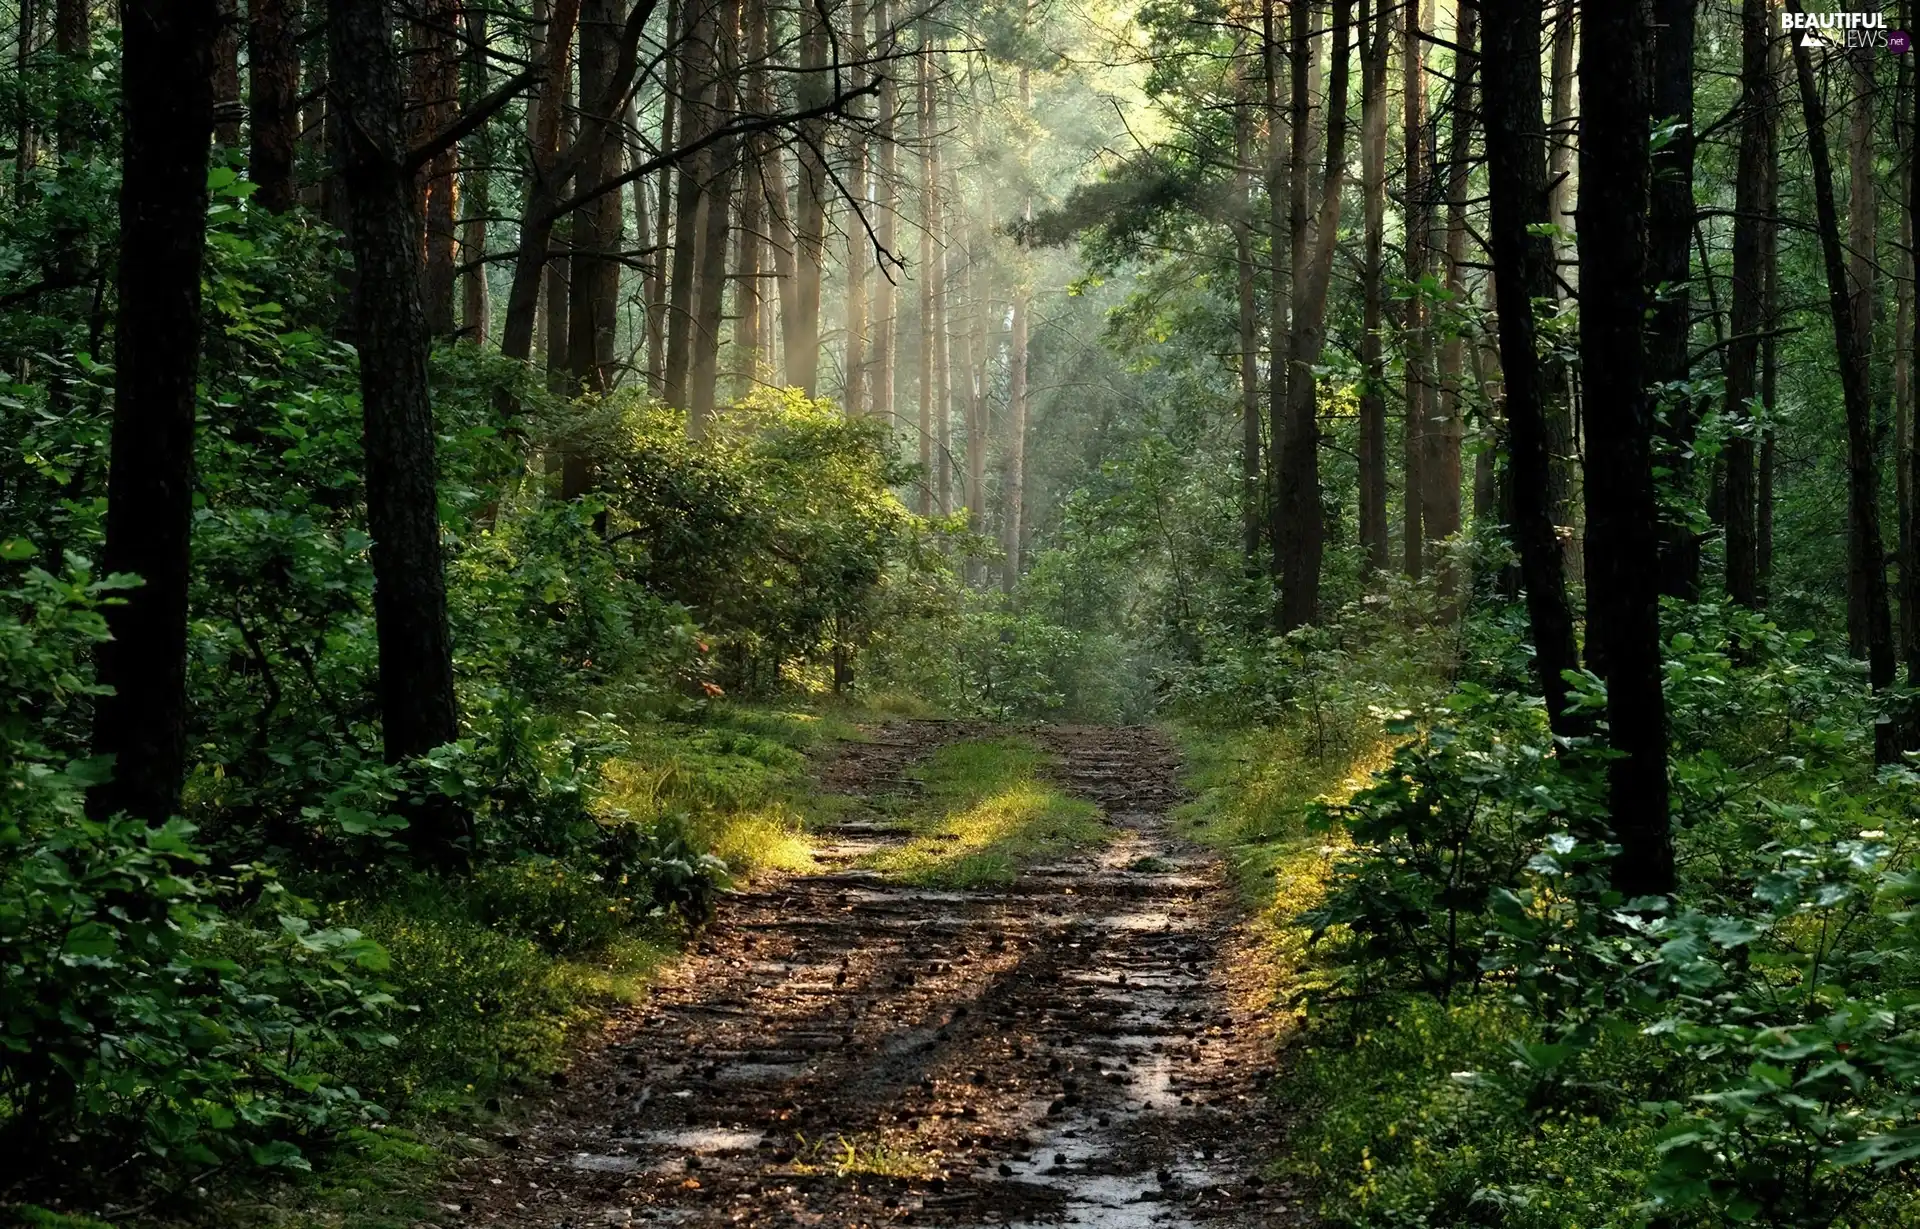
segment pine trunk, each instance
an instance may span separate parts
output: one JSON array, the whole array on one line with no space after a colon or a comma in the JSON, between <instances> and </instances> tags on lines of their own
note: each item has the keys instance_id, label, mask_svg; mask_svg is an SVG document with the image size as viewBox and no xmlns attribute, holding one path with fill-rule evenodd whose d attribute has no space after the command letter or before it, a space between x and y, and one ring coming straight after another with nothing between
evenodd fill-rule
<instances>
[{"instance_id":1,"label":"pine trunk","mask_svg":"<svg viewBox=\"0 0 1920 1229\"><path fill-rule=\"evenodd\" d=\"M88 809L98 817L123 812L156 823L171 817L179 802L185 769L187 708L186 684L196 396L201 338L201 280L205 243L208 143L213 125L212 51L220 12L213 0L128 5L122 29L123 162L119 197L120 236L114 394L103 574L136 573L144 582L104 610L111 638L98 649L98 682L111 690L96 701L93 732L94 753L115 756L114 777L89 793Z\"/></svg>"}]
</instances>

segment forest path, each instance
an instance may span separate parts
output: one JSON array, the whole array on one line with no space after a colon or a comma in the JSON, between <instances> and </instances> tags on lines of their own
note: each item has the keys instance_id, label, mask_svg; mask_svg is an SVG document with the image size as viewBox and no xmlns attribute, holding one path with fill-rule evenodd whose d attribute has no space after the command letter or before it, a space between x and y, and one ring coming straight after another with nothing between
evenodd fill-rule
<instances>
[{"instance_id":1,"label":"forest path","mask_svg":"<svg viewBox=\"0 0 1920 1229\"><path fill-rule=\"evenodd\" d=\"M1261 1091L1271 1051L1257 1005L1236 1002L1231 971L1243 952L1239 913L1218 861L1172 834L1166 812L1179 799L1176 756L1159 733L1145 728L1040 727L1021 730L1052 754L1054 780L1104 810L1110 842L1024 871L1010 887L941 892L896 883L850 865L906 835L879 810L862 808L822 837L822 873L784 878L727 901L688 959L642 1004L621 1015L501 1156L469 1163L443 1205L462 1223L584 1228L610 1224L813 1226L1076 1224L1109 1228L1303 1224L1292 1193L1256 1175L1278 1129ZM871 741L841 745L818 765L823 788L869 802L913 791L907 769L945 743L1005 732L970 722L900 722L871 727Z\"/></svg>"}]
</instances>

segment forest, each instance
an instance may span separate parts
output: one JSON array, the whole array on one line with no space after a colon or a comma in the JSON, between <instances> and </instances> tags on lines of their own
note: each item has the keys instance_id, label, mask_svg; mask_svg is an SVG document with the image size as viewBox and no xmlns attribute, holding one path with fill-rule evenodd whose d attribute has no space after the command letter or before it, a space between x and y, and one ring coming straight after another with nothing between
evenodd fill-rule
<instances>
[{"instance_id":1,"label":"forest","mask_svg":"<svg viewBox=\"0 0 1920 1229\"><path fill-rule=\"evenodd\" d=\"M0 0L0 1221L53 1229L683 1225L864 1226L1920 1227L1920 449L1915 446L1920 122L1908 0L1209 0Z\"/></svg>"}]
</instances>

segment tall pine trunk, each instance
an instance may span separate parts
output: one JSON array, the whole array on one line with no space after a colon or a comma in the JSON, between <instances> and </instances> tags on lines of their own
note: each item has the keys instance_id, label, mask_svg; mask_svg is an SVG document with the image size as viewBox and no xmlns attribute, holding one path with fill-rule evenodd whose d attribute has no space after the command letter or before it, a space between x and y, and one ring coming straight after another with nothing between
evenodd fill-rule
<instances>
[{"instance_id":1,"label":"tall pine trunk","mask_svg":"<svg viewBox=\"0 0 1920 1229\"><path fill-rule=\"evenodd\" d=\"M798 156L799 174L795 212L795 290L786 354L789 383L800 387L810 396L818 395L821 300L830 186L825 158L826 126L824 119L803 122ZM824 0L819 4L801 4L800 71L795 89L803 109L826 101L831 84L828 68L831 5Z\"/></svg>"},{"instance_id":2,"label":"tall pine trunk","mask_svg":"<svg viewBox=\"0 0 1920 1229\"><path fill-rule=\"evenodd\" d=\"M1540 26L1534 0L1483 0L1486 147L1489 179L1489 234L1499 309L1497 318L1504 383L1510 530L1518 554L1534 649L1534 663L1551 728L1562 737L1582 733L1587 723L1568 711L1568 687L1562 674L1579 668L1573 617L1566 587L1552 495L1552 442L1545 405L1551 395L1537 351L1536 305L1550 300L1555 244L1542 230L1550 215L1545 132L1542 127Z\"/></svg>"},{"instance_id":3,"label":"tall pine trunk","mask_svg":"<svg viewBox=\"0 0 1920 1229\"><path fill-rule=\"evenodd\" d=\"M1774 36L1767 5L1750 5L1742 12L1741 123L1737 170L1724 414L1734 429L1726 445L1724 503L1726 589L1729 600L1752 609L1760 604L1756 520L1756 438L1750 406L1756 394L1761 332L1770 325L1765 294L1772 191L1769 183L1774 171L1774 80L1769 47Z\"/></svg>"},{"instance_id":4,"label":"tall pine trunk","mask_svg":"<svg viewBox=\"0 0 1920 1229\"><path fill-rule=\"evenodd\" d=\"M1362 383L1359 400L1358 516L1360 541L1368 570L1379 572L1389 568L1387 423L1385 341L1385 235L1388 60L1392 39L1390 2L1380 0L1372 22L1363 69L1361 143L1364 226L1362 339L1361 343Z\"/></svg>"},{"instance_id":5,"label":"tall pine trunk","mask_svg":"<svg viewBox=\"0 0 1920 1229\"><path fill-rule=\"evenodd\" d=\"M897 297L894 279L898 261L896 251L896 182L895 115L898 99L892 55L895 47L890 0L873 0L874 54L880 64L881 84L877 99L874 206L875 241L881 253L879 275L874 284L872 360L873 410L875 418L890 432L896 407L894 388L897 345Z\"/></svg>"},{"instance_id":6,"label":"tall pine trunk","mask_svg":"<svg viewBox=\"0 0 1920 1229\"><path fill-rule=\"evenodd\" d=\"M1403 222L1406 282L1414 288L1407 299L1404 318L1405 352L1403 394L1403 572L1416 579L1424 573L1424 526L1422 510L1424 439L1431 416L1429 405L1432 394L1431 344L1428 326L1429 310L1419 289L1429 276L1431 256L1426 247L1432 218L1425 137L1425 69L1419 0L1405 0L1402 53L1404 96L1403 137L1404 185Z\"/></svg>"},{"instance_id":7,"label":"tall pine trunk","mask_svg":"<svg viewBox=\"0 0 1920 1229\"><path fill-rule=\"evenodd\" d=\"M1233 225L1236 253L1239 365L1242 437L1241 450L1243 545L1247 575L1258 576L1261 567L1262 523L1261 412L1259 374L1259 334L1253 216L1252 165L1255 154L1255 121L1243 76L1234 113L1235 137L1234 216Z\"/></svg>"},{"instance_id":8,"label":"tall pine trunk","mask_svg":"<svg viewBox=\"0 0 1920 1229\"><path fill-rule=\"evenodd\" d=\"M1659 618L1659 516L1652 471L1655 408L1647 392L1644 326L1649 305L1647 211L1650 172L1651 96L1647 71L1648 11L1644 0L1585 8L1580 81L1583 97L1607 100L1607 105L1585 109L1580 122L1580 350L1588 413L1587 523L1589 648L1593 664L1607 681L1608 737L1617 757L1608 763L1610 812L1620 852L1613 867L1612 882L1627 898L1670 893L1675 875L1668 802L1667 741Z\"/></svg>"},{"instance_id":9,"label":"tall pine trunk","mask_svg":"<svg viewBox=\"0 0 1920 1229\"><path fill-rule=\"evenodd\" d=\"M356 274L351 307L364 421L366 492L380 676L379 692L385 755L390 764L410 760L459 736L438 513L434 425L428 389L428 333L419 298L418 255L419 220L413 181L406 166L400 78L384 0L328 0L329 47L335 96L343 110L340 160ZM466 819L449 808L425 808L412 816L408 836L421 860L446 866L465 857Z\"/></svg>"},{"instance_id":10,"label":"tall pine trunk","mask_svg":"<svg viewBox=\"0 0 1920 1229\"><path fill-rule=\"evenodd\" d=\"M1654 47L1651 108L1657 122L1670 126L1670 136L1653 155L1648 228L1648 276L1655 291L1647 346L1648 380L1655 388L1666 388L1664 413L1658 417L1658 464L1670 475L1665 482L1683 496L1690 492L1691 459L1698 413L1694 398L1684 390L1689 373L1691 246L1695 228L1693 104L1693 58L1696 0L1654 0ZM1700 550L1689 516L1664 514L1661 523L1661 587L1663 592L1690 600L1699 593Z\"/></svg>"},{"instance_id":11,"label":"tall pine trunk","mask_svg":"<svg viewBox=\"0 0 1920 1229\"><path fill-rule=\"evenodd\" d=\"M1802 105L1815 195L1816 215L1839 365L1848 437L1848 589L1851 609L1857 597L1871 688L1877 696L1892 686L1895 668L1891 624L1882 572L1882 541L1879 520L1879 485L1869 383L1869 340L1858 327L1870 309L1857 302L1843 250L1826 129L1826 115L1809 49L1796 43L1792 51ZM1887 763L1898 759L1900 733L1890 721L1875 725L1876 762Z\"/></svg>"},{"instance_id":12,"label":"tall pine trunk","mask_svg":"<svg viewBox=\"0 0 1920 1229\"><path fill-rule=\"evenodd\" d=\"M1002 576L1003 591L1011 593L1021 575L1026 524L1026 458L1029 411L1031 272L1024 255L1016 268L1011 317L1009 395L1007 433L1007 488L1005 498L1005 566ZM1018 71L1018 100L1022 116L1031 113L1031 68L1023 62ZM1030 186L1022 184L1021 223L1030 223L1034 212ZM1023 30L1028 11L1023 0Z\"/></svg>"},{"instance_id":13,"label":"tall pine trunk","mask_svg":"<svg viewBox=\"0 0 1920 1229\"><path fill-rule=\"evenodd\" d=\"M570 387L604 394L612 389L620 270L619 256L624 230L620 193L608 191L573 213L567 294L567 365ZM578 141L583 151L574 187L581 192L595 188L619 176L622 157L619 115L600 114L597 110L608 91L615 69L623 15L620 0L584 0L580 17L577 92L580 106Z\"/></svg>"},{"instance_id":14,"label":"tall pine trunk","mask_svg":"<svg viewBox=\"0 0 1920 1229\"><path fill-rule=\"evenodd\" d=\"M299 0L252 0L249 6L248 45L250 131L249 178L258 186L252 201L273 212L284 212L296 204L295 168L299 131ZM84 12L84 3L72 5Z\"/></svg>"},{"instance_id":15,"label":"tall pine trunk","mask_svg":"<svg viewBox=\"0 0 1920 1229\"><path fill-rule=\"evenodd\" d=\"M1422 534L1425 541L1438 542L1457 534L1461 527L1462 450L1465 432L1465 338L1461 329L1448 329L1438 349L1437 411L1426 434L1421 480ZM1445 288L1452 303L1464 305L1467 300L1466 276L1467 202L1470 184L1477 8L1470 0L1458 2L1453 81L1448 117L1445 247ZM1441 593L1451 596L1458 582L1450 560L1438 559L1435 571Z\"/></svg>"},{"instance_id":16,"label":"tall pine trunk","mask_svg":"<svg viewBox=\"0 0 1920 1229\"><path fill-rule=\"evenodd\" d=\"M122 36L123 158L119 200L120 236L113 420L110 444L104 573L137 573L144 583L104 612L111 638L98 649L98 682L113 690L97 700L92 733L95 753L115 756L114 777L89 793L88 809L96 815L128 814L157 823L169 817L178 805L185 770L187 705L186 675L196 393L201 337L201 277L205 245L208 144L213 125L212 48L220 13L213 0L158 0L125 8Z\"/></svg>"},{"instance_id":17,"label":"tall pine trunk","mask_svg":"<svg viewBox=\"0 0 1920 1229\"><path fill-rule=\"evenodd\" d=\"M710 149L709 176L702 220L704 228L697 270L695 323L688 380L689 431L700 436L716 405L721 337L724 322L727 268L738 141L730 138L717 143ZM734 79L737 72L739 0L718 0L713 61L715 86L712 124L717 127L727 123L734 109Z\"/></svg>"},{"instance_id":18,"label":"tall pine trunk","mask_svg":"<svg viewBox=\"0 0 1920 1229\"><path fill-rule=\"evenodd\" d=\"M846 188L852 204L845 228L845 323L846 341L843 410L850 417L864 417L869 411L870 340L869 336L868 287L872 265L872 244L866 230L869 149L857 123L849 139L846 157ZM866 24L871 6L868 0L849 0L849 84L857 90L867 82Z\"/></svg>"},{"instance_id":19,"label":"tall pine trunk","mask_svg":"<svg viewBox=\"0 0 1920 1229\"><path fill-rule=\"evenodd\" d=\"M493 149L491 123L477 133L473 157L469 157L464 176L463 204L465 213L460 240L460 255L463 266L461 334L465 340L483 346L492 335L491 298L486 265L480 262L486 254L488 217L491 211L490 190ZM469 106L476 105L489 94L488 60L484 52L488 36L486 8L470 3L463 7L466 36L472 52L467 59L468 82L465 90Z\"/></svg>"}]
</instances>

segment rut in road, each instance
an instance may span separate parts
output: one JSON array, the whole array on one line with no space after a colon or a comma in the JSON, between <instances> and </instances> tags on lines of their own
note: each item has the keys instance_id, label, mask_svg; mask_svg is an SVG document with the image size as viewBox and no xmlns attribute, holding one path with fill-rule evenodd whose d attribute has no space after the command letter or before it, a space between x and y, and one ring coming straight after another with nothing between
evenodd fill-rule
<instances>
[{"instance_id":1,"label":"rut in road","mask_svg":"<svg viewBox=\"0 0 1920 1229\"><path fill-rule=\"evenodd\" d=\"M909 888L849 865L905 834L875 810L835 828L820 856L826 873L785 878L728 901L689 959L575 1064L565 1084L499 1156L472 1162L445 1197L457 1223L578 1227L614 1224L809 1226L1076 1224L1111 1228L1306 1224L1291 1192L1256 1174L1278 1131L1262 1092L1271 1048L1257 1009L1236 1007L1228 974L1240 951L1237 909L1217 862L1171 833L1166 812L1179 799L1176 756L1149 728L1040 727L1027 731L1053 756L1056 781L1100 806L1114 832L1106 846L1026 870L1011 887L962 892ZM831 752L819 772L825 788L868 800L912 791L907 768L943 744L996 731L965 722L896 722Z\"/></svg>"}]
</instances>

